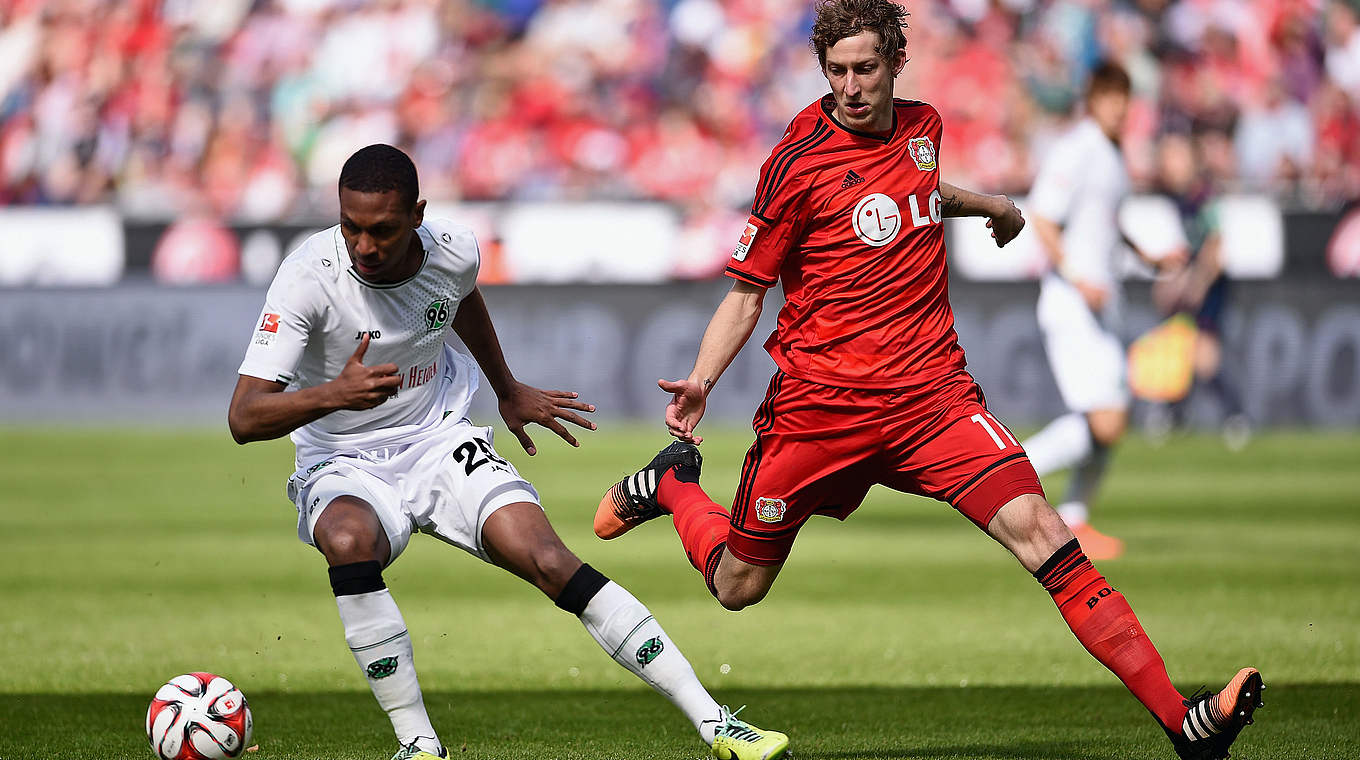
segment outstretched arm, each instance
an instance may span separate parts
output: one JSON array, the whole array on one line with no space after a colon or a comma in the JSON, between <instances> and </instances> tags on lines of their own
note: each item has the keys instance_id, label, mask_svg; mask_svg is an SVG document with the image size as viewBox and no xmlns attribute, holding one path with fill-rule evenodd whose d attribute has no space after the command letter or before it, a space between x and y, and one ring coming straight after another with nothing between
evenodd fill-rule
<instances>
[{"instance_id":1,"label":"outstretched arm","mask_svg":"<svg viewBox=\"0 0 1360 760\"><path fill-rule=\"evenodd\" d=\"M1035 231L1050 265L1051 269L1077 289L1089 308L1095 313L1103 310L1110 294L1107 288L1084 279L1068 265L1062 240L1063 226L1056 222L1036 213L1033 219Z\"/></svg>"},{"instance_id":2,"label":"outstretched arm","mask_svg":"<svg viewBox=\"0 0 1360 760\"><path fill-rule=\"evenodd\" d=\"M992 229L992 236L996 241L998 247L1004 246L1016 237L1026 224L1017 206L1005 195L985 195L966 190L941 181L939 188L942 200L941 216L948 218L978 216L987 218L987 227Z\"/></svg>"},{"instance_id":3,"label":"outstretched arm","mask_svg":"<svg viewBox=\"0 0 1360 760\"><path fill-rule=\"evenodd\" d=\"M1119 232L1122 241L1144 263L1156 270L1163 272L1174 272L1183 268L1189 261L1188 252L1182 248L1170 252L1159 257L1153 255L1141 247L1127 235L1121 228Z\"/></svg>"},{"instance_id":4,"label":"outstretched arm","mask_svg":"<svg viewBox=\"0 0 1360 760\"><path fill-rule=\"evenodd\" d=\"M692 433L703 417L707 395L752 334L762 312L765 289L742 281L736 281L716 310L704 334L693 370L685 380L676 381L658 380L659 387L674 395L665 412L665 420L669 432L679 440L697 444L703 440Z\"/></svg>"},{"instance_id":5,"label":"outstretched arm","mask_svg":"<svg viewBox=\"0 0 1360 760\"><path fill-rule=\"evenodd\" d=\"M234 439L240 444L281 437L302 426L341 409L361 410L376 407L398 392L402 381L397 365L390 363L369 367L361 363L370 341L369 335L365 335L339 375L334 380L312 387L286 392L283 383L245 375L240 375L228 410L228 425Z\"/></svg>"},{"instance_id":6,"label":"outstretched arm","mask_svg":"<svg viewBox=\"0 0 1360 760\"><path fill-rule=\"evenodd\" d=\"M579 446L578 440L557 420L562 419L589 430L596 430L596 425L571 411L594 412L596 407L577 401L577 392L556 390L545 391L516 381L506 362L500 344L480 290L476 288L461 301L452 326L478 363L499 400L499 411L509 430L514 434L529 455L536 455L536 447L524 428L529 423L536 423L549 429L573 446Z\"/></svg>"},{"instance_id":7,"label":"outstretched arm","mask_svg":"<svg viewBox=\"0 0 1360 760\"><path fill-rule=\"evenodd\" d=\"M1169 265L1160 267L1160 274L1153 286L1153 299L1158 308L1166 314L1181 310L1196 310L1201 306L1209 289L1222 271L1220 236L1215 232L1203 244L1193 261L1188 261L1188 253L1184 252Z\"/></svg>"},{"instance_id":8,"label":"outstretched arm","mask_svg":"<svg viewBox=\"0 0 1360 760\"><path fill-rule=\"evenodd\" d=\"M1197 309L1202 304L1208 290L1224 270L1222 258L1222 237L1215 232L1203 244L1193 264L1183 262L1183 267L1191 271L1186 293L1188 303Z\"/></svg>"}]
</instances>

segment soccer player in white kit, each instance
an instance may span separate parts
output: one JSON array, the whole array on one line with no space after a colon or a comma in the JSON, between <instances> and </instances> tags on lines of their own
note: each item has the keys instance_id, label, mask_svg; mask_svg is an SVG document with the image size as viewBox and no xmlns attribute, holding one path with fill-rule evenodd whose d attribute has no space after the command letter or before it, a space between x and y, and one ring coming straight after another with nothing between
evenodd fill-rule
<instances>
[{"instance_id":1,"label":"soccer player in white kit","mask_svg":"<svg viewBox=\"0 0 1360 760\"><path fill-rule=\"evenodd\" d=\"M524 426L533 421L578 446L560 419L591 430L596 426L576 413L595 411L572 392L540 390L516 381L504 358L477 283L478 245L469 229L444 220L425 219L414 165L404 153L386 144L359 149L344 165L339 179L340 224L312 236L280 265L249 345L229 410L229 427L238 444L290 435L296 446L296 470L286 488L298 511L298 537L324 554L347 642L374 695L391 720L400 748L392 759L448 757L424 707L412 656L411 636L381 574L419 530L519 575L578 618L606 652L683 711L719 759L764 760L782 755L788 738L741 722L709 695L684 657L641 602L568 551L549 524L534 488L493 447L491 428L473 425L466 417L480 366L500 400L499 413L530 455L536 452ZM454 332L472 353L472 359L444 344Z\"/></svg>"},{"instance_id":2,"label":"soccer player in white kit","mask_svg":"<svg viewBox=\"0 0 1360 760\"><path fill-rule=\"evenodd\" d=\"M1089 526L1089 505L1104 474L1112 447L1119 441L1127 427L1130 397L1127 385L1125 349L1119 334L1122 305L1118 259L1122 242L1147 259L1120 231L1117 214L1131 187L1119 143L1129 106L1131 88L1128 74L1116 64L1105 62L1093 69L1086 93L1087 116L1052 146L1042 164L1029 198L1030 217L1052 266L1041 281L1037 315L1050 365L1062 398L1069 411L1022 444L1039 476L1072 467L1070 485L1057 510L1091 559L1112 559L1123 553L1123 542ZM1174 266L1173 257L1163 257L1156 266Z\"/></svg>"}]
</instances>

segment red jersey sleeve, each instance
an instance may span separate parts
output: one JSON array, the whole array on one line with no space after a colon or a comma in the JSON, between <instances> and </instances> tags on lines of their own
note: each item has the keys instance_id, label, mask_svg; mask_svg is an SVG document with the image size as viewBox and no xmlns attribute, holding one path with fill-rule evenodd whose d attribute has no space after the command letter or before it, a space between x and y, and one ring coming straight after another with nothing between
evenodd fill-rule
<instances>
[{"instance_id":1,"label":"red jersey sleeve","mask_svg":"<svg viewBox=\"0 0 1360 760\"><path fill-rule=\"evenodd\" d=\"M762 168L756 196L750 216L725 271L728 276L765 288L774 287L784 260L789 251L798 244L810 211L807 201L810 186L805 177L793 176L788 164L776 160L781 153L777 149Z\"/></svg>"}]
</instances>

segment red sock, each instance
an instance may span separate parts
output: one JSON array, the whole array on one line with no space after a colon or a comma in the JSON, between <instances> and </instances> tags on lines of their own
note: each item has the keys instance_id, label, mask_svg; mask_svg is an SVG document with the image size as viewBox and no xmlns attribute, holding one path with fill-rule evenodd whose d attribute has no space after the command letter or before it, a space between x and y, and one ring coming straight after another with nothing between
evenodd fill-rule
<instances>
[{"instance_id":1,"label":"red sock","mask_svg":"<svg viewBox=\"0 0 1360 760\"><path fill-rule=\"evenodd\" d=\"M688 558L692 565L703 574L710 591L716 595L713 578L725 547L731 520L730 513L711 499L699 486L697 469L681 466L666 470L658 486L658 502L673 515L675 527Z\"/></svg>"},{"instance_id":2,"label":"red sock","mask_svg":"<svg viewBox=\"0 0 1360 760\"><path fill-rule=\"evenodd\" d=\"M1074 539L1053 555L1034 575L1052 596L1066 622L1083 646L1100 662L1118 677L1130 691L1167 729L1179 735L1186 710L1182 696L1171 684L1161 657L1144 631L1124 596L1109 586L1106 580L1094 567Z\"/></svg>"}]
</instances>

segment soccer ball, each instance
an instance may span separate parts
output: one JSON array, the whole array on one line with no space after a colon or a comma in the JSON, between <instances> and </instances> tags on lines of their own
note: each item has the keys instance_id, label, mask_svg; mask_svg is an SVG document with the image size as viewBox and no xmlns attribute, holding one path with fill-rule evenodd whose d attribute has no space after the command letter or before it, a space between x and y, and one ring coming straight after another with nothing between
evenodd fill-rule
<instances>
[{"instance_id":1,"label":"soccer ball","mask_svg":"<svg viewBox=\"0 0 1360 760\"><path fill-rule=\"evenodd\" d=\"M146 731L153 753L163 760L225 760L239 757L251 742L252 730L252 715L244 695L227 679L207 672L195 672L174 677L158 690L151 702L146 715Z\"/></svg>"}]
</instances>

